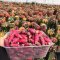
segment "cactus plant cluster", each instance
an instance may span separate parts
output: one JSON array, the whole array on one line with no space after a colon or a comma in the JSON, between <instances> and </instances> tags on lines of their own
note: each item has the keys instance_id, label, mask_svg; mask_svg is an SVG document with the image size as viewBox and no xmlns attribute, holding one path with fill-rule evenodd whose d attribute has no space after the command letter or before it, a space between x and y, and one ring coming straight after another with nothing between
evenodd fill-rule
<instances>
[{"instance_id":1,"label":"cactus plant cluster","mask_svg":"<svg viewBox=\"0 0 60 60\"><path fill-rule=\"evenodd\" d=\"M60 35L58 34L60 34L59 30L57 26L60 25L60 16L59 18L60 14L60 8L59 10L60 6L54 5L50 5L42 4L44 5L40 4L34 4L30 3L26 4L28 3L22 3L24 4L20 3L10 2L11 3L5 2L0 2L0 34L1 32L0 37L3 36L5 36L3 35L11 30L17 29L21 29L19 28L24 27L27 31L27 29L32 28L37 30L41 30L45 32L53 41L53 42L57 42L58 38L59 37L60 37Z\"/></svg>"}]
</instances>

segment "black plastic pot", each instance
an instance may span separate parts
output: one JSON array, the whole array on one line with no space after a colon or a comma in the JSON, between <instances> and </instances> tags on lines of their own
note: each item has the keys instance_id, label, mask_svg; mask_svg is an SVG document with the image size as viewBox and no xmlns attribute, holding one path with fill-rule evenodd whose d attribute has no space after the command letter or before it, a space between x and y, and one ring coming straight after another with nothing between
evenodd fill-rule
<instances>
[{"instance_id":1,"label":"black plastic pot","mask_svg":"<svg viewBox=\"0 0 60 60\"><path fill-rule=\"evenodd\" d=\"M4 48L0 46L0 60L10 60L10 59L5 49L6 48Z\"/></svg>"},{"instance_id":2,"label":"black plastic pot","mask_svg":"<svg viewBox=\"0 0 60 60\"><path fill-rule=\"evenodd\" d=\"M56 60L60 60L60 52L55 52L55 54Z\"/></svg>"}]
</instances>

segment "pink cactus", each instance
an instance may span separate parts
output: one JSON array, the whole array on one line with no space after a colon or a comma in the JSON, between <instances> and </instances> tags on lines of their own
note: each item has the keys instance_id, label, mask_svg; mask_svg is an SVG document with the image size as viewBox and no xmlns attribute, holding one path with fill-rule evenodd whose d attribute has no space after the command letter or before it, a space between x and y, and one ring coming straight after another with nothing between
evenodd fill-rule
<instances>
[{"instance_id":1,"label":"pink cactus","mask_svg":"<svg viewBox=\"0 0 60 60\"><path fill-rule=\"evenodd\" d=\"M28 31L33 34L37 31L36 30L32 28L29 28Z\"/></svg>"},{"instance_id":2,"label":"pink cactus","mask_svg":"<svg viewBox=\"0 0 60 60\"><path fill-rule=\"evenodd\" d=\"M8 41L4 43L6 43L5 46L19 47L20 46L35 46L35 45L39 46L43 45L47 45L52 42L50 38L42 31L36 30L32 28L28 28L27 33L26 34L21 32L22 31L16 30L11 30L9 36L5 39L8 39L5 41ZM8 46L7 44L8 42ZM25 31L25 30L24 29L24 31Z\"/></svg>"}]
</instances>

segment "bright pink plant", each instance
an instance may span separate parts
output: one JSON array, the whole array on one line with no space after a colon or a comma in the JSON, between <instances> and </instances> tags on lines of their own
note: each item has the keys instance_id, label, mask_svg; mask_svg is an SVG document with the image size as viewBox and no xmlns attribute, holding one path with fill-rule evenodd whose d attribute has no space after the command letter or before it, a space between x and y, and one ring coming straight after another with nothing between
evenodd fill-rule
<instances>
[{"instance_id":1,"label":"bright pink plant","mask_svg":"<svg viewBox=\"0 0 60 60\"><path fill-rule=\"evenodd\" d=\"M16 30L11 30L9 35L6 39L5 41L8 41L4 43L6 43L5 46L9 46L15 47L16 45L16 47L23 46L37 46L35 45L39 46L43 45L47 45L52 42L50 38L42 31L31 28L27 28L29 29L25 32L27 33L23 32L26 30L22 31ZM8 42L8 45L7 44Z\"/></svg>"}]
</instances>

